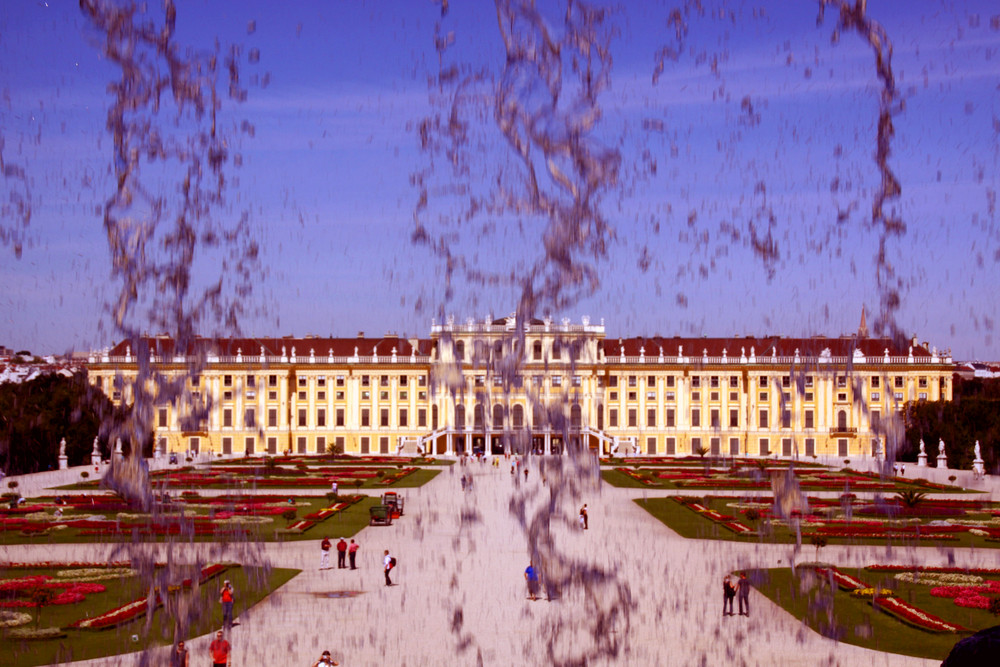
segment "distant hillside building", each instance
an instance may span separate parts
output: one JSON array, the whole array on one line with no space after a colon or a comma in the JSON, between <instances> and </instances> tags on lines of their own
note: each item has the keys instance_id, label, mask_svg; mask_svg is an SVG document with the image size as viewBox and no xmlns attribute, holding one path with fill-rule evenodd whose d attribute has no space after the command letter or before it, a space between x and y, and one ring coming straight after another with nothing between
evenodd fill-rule
<instances>
[{"instance_id":1,"label":"distant hillside building","mask_svg":"<svg viewBox=\"0 0 1000 667\"><path fill-rule=\"evenodd\" d=\"M878 451L879 423L909 401L952 399L953 359L914 341L903 347L859 334L850 337L606 338L604 323L534 320L518 328L513 318L432 325L429 338L334 338L198 339L187 349L178 351L170 338L150 336L137 344L147 346L151 367L165 377L184 380L185 390L177 401L154 405L155 442L161 452L208 452L228 454L326 453L332 445L347 453L501 453L509 450L559 454L568 447L586 447L605 453L681 456L695 454L790 457L819 455L872 456ZM140 359L126 342L89 359L89 379L117 402L130 402Z\"/></svg>"}]
</instances>

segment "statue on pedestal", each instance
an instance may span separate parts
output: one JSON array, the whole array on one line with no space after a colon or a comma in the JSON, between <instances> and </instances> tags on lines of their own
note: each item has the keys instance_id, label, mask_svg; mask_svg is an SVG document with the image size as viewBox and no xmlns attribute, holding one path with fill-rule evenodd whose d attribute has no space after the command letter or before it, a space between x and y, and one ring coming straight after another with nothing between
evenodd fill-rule
<instances>
[{"instance_id":1,"label":"statue on pedestal","mask_svg":"<svg viewBox=\"0 0 1000 667\"><path fill-rule=\"evenodd\" d=\"M66 441L63 437L60 442L60 446L58 458L59 469L64 470L68 468L68 458L66 454Z\"/></svg>"},{"instance_id":2,"label":"statue on pedestal","mask_svg":"<svg viewBox=\"0 0 1000 667\"><path fill-rule=\"evenodd\" d=\"M948 467L947 462L947 457L945 449L945 444L941 438L939 441L939 452L937 458L937 467L941 469L945 469Z\"/></svg>"},{"instance_id":3,"label":"statue on pedestal","mask_svg":"<svg viewBox=\"0 0 1000 667\"><path fill-rule=\"evenodd\" d=\"M925 444L922 438L919 443L920 449L918 456L918 467L927 467L928 456L925 450Z\"/></svg>"},{"instance_id":4,"label":"statue on pedestal","mask_svg":"<svg viewBox=\"0 0 1000 667\"><path fill-rule=\"evenodd\" d=\"M973 470L975 478L982 478L985 474L985 465L981 455L981 448L978 439L975 443L974 451L975 457L973 463Z\"/></svg>"}]
</instances>

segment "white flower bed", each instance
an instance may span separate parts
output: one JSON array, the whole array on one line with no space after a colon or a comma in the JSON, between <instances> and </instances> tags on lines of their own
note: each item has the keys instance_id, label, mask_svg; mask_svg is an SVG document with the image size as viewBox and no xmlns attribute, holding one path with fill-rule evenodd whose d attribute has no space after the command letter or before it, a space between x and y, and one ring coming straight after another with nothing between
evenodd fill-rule
<instances>
[{"instance_id":1,"label":"white flower bed","mask_svg":"<svg viewBox=\"0 0 1000 667\"><path fill-rule=\"evenodd\" d=\"M123 568L90 568L57 571L56 578L77 582L92 582L104 580L135 576L137 573L134 569L121 567Z\"/></svg>"},{"instance_id":2,"label":"white flower bed","mask_svg":"<svg viewBox=\"0 0 1000 667\"><path fill-rule=\"evenodd\" d=\"M901 572L894 575L895 580L911 583L932 586L952 585L975 586L987 586L982 576L958 573L910 572Z\"/></svg>"},{"instance_id":3,"label":"white flower bed","mask_svg":"<svg viewBox=\"0 0 1000 667\"><path fill-rule=\"evenodd\" d=\"M32 621L32 616L27 613L4 610L0 610L0 628L12 628L27 624Z\"/></svg>"}]
</instances>

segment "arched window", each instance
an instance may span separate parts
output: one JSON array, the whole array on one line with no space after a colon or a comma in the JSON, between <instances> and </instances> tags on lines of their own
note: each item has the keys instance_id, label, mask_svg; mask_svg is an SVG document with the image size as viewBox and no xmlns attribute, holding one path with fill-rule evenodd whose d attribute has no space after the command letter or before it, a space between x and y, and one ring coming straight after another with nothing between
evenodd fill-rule
<instances>
[{"instance_id":1,"label":"arched window","mask_svg":"<svg viewBox=\"0 0 1000 667\"><path fill-rule=\"evenodd\" d=\"M455 430L464 430L466 422L465 406L462 404L458 404L455 408Z\"/></svg>"},{"instance_id":2,"label":"arched window","mask_svg":"<svg viewBox=\"0 0 1000 667\"><path fill-rule=\"evenodd\" d=\"M474 408L474 429L478 431L484 429L484 407L481 403L477 403Z\"/></svg>"},{"instance_id":3,"label":"arched window","mask_svg":"<svg viewBox=\"0 0 1000 667\"><path fill-rule=\"evenodd\" d=\"M465 348L464 341L460 341L456 341L454 347L456 360L460 362L465 360Z\"/></svg>"},{"instance_id":4,"label":"arched window","mask_svg":"<svg viewBox=\"0 0 1000 667\"><path fill-rule=\"evenodd\" d=\"M535 341L532 346L532 360L537 361L542 361L542 341Z\"/></svg>"},{"instance_id":5,"label":"arched window","mask_svg":"<svg viewBox=\"0 0 1000 667\"><path fill-rule=\"evenodd\" d=\"M503 428L504 409L501 404L494 404L492 412L492 427L496 429Z\"/></svg>"},{"instance_id":6,"label":"arched window","mask_svg":"<svg viewBox=\"0 0 1000 667\"><path fill-rule=\"evenodd\" d=\"M847 429L847 414L845 410L840 410L838 413L838 428L843 429Z\"/></svg>"},{"instance_id":7,"label":"arched window","mask_svg":"<svg viewBox=\"0 0 1000 667\"><path fill-rule=\"evenodd\" d=\"M572 429L580 429L582 424L582 412L580 404L572 404L570 412L570 424Z\"/></svg>"},{"instance_id":8,"label":"arched window","mask_svg":"<svg viewBox=\"0 0 1000 667\"><path fill-rule=\"evenodd\" d=\"M516 429L524 428L524 408L519 404L513 405L512 414L512 426Z\"/></svg>"}]
</instances>

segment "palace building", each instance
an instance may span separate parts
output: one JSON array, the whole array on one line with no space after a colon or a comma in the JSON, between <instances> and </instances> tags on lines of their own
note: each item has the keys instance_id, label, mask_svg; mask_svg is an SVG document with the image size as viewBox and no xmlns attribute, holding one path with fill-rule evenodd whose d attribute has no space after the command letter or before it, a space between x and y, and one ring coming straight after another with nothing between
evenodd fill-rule
<instances>
[{"instance_id":1,"label":"palace building","mask_svg":"<svg viewBox=\"0 0 1000 667\"><path fill-rule=\"evenodd\" d=\"M952 357L914 339L903 346L867 335L863 319L857 335L833 338L734 337L730 338L607 337L604 323L534 320L519 326L514 318L432 324L429 338L380 337L332 338L313 337L198 339L181 351L169 337L141 338L135 351L127 341L88 359L88 379L117 402L132 403L140 366L156 376L146 380L152 392L153 425L156 456L170 451L238 455L328 453L331 449L350 454L439 454L525 452L560 454L570 447L586 447L604 454L766 456L878 456L885 425L910 401L952 399Z\"/></svg>"}]
</instances>

